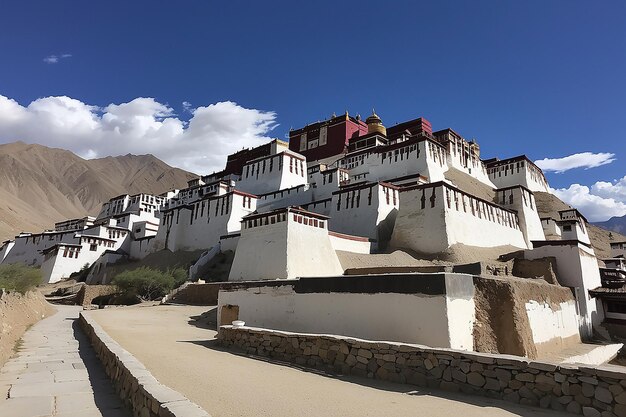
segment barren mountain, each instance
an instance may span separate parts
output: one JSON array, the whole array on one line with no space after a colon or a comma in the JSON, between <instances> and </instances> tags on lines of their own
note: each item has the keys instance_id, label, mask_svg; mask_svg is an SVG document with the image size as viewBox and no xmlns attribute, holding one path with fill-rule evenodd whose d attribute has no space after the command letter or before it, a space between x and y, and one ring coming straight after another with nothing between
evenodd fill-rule
<instances>
[{"instance_id":1,"label":"barren mountain","mask_svg":"<svg viewBox=\"0 0 626 417\"><path fill-rule=\"evenodd\" d=\"M606 221L602 222L595 223L597 226L613 231L620 233L626 233L626 215L621 217L613 217Z\"/></svg>"},{"instance_id":2,"label":"barren mountain","mask_svg":"<svg viewBox=\"0 0 626 417\"><path fill-rule=\"evenodd\" d=\"M113 197L124 193L135 194L140 192L158 194L173 188L183 188L194 175L188 172L170 166L152 155L129 155L90 160L86 160L66 150L16 142L8 144L0 145L0 241L10 238L22 231L36 232L53 227L54 222L88 215L96 215L104 202Z\"/></svg>"}]
</instances>

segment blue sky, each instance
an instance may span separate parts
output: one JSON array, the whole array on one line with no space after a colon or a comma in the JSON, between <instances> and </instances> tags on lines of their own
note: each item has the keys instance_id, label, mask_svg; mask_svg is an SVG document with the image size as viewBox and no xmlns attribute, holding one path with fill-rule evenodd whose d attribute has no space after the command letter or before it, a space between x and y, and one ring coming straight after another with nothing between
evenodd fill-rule
<instances>
[{"instance_id":1,"label":"blue sky","mask_svg":"<svg viewBox=\"0 0 626 417\"><path fill-rule=\"evenodd\" d=\"M626 214L626 125L623 120L626 113L626 2L609 0L597 3L569 0L513 2L509 1L359 2L124 1L92 2L56 0L3 2L0 8L0 95L0 142L19 140L69 148L86 157L123 153L153 153L171 163L199 171L212 171L225 157L217 148L231 150L258 143L264 136L284 137L288 130L345 110L366 116L373 106L387 125L421 116L431 120L434 130L449 127L480 143L484 157L507 157L525 153L533 160L564 157L585 152L610 155L581 155L570 166L605 165L547 173L551 186L563 190L560 196L582 206L594 218ZM171 157L184 147L168 139L188 130L185 142L198 144L188 154ZM201 138L212 134L220 139L208 143ZM101 129L117 132L117 136L102 134Z\"/></svg>"}]
</instances>

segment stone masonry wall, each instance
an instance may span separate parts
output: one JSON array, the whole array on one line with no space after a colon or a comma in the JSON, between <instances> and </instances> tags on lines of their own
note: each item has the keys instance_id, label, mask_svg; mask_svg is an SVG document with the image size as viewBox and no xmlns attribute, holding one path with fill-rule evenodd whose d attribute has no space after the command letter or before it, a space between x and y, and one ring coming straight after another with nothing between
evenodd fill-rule
<instances>
[{"instance_id":1,"label":"stone masonry wall","mask_svg":"<svg viewBox=\"0 0 626 417\"><path fill-rule=\"evenodd\" d=\"M132 410L134 417L211 417L204 410L179 393L159 383L142 364L118 344L90 317L88 311L80 314L79 323L83 331L87 336L104 367L106 373L112 381L116 392L122 400L127 408Z\"/></svg>"},{"instance_id":2,"label":"stone masonry wall","mask_svg":"<svg viewBox=\"0 0 626 417\"><path fill-rule=\"evenodd\" d=\"M458 351L449 349L435 349L423 346L388 342L376 342L336 336L300 334L244 327L222 326L218 336L222 345L244 351L248 354L272 358L322 370L426 387L496 398L512 402L591 416L613 417L626 417L626 374L613 366L589 367L566 364L555 364L533 361L517 356Z\"/></svg>"},{"instance_id":3,"label":"stone masonry wall","mask_svg":"<svg viewBox=\"0 0 626 417\"><path fill-rule=\"evenodd\" d=\"M77 294L77 304L82 306L86 306L91 305L94 299L101 296L111 295L119 293L119 289L113 285L93 285L85 284L80 289Z\"/></svg>"}]
</instances>

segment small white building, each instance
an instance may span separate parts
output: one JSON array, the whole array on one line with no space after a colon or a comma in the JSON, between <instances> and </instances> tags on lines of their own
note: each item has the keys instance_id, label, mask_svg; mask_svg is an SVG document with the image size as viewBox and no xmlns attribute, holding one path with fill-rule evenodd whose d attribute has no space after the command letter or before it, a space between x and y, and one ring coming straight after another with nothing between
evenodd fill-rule
<instances>
[{"instance_id":1,"label":"small white building","mask_svg":"<svg viewBox=\"0 0 626 417\"><path fill-rule=\"evenodd\" d=\"M289 150L286 150L277 154L261 157L250 161L244 165L240 180L235 187L239 190L253 194L261 194L268 193L305 185L308 183L307 178L307 163L305 157Z\"/></svg>"},{"instance_id":2,"label":"small white building","mask_svg":"<svg viewBox=\"0 0 626 417\"><path fill-rule=\"evenodd\" d=\"M303 276L328 276L344 274L328 235L328 217L314 213L295 207L287 207L269 212L252 214L243 218L240 236L228 281L292 279Z\"/></svg>"},{"instance_id":3,"label":"small white building","mask_svg":"<svg viewBox=\"0 0 626 417\"><path fill-rule=\"evenodd\" d=\"M172 251L184 250L189 251L210 248L218 243L221 236L231 234L239 231L241 226L241 218L255 211L258 198L254 195L235 190L226 194L204 198L194 203L163 211L158 231L153 241L152 253L164 249L168 249Z\"/></svg>"}]
</instances>

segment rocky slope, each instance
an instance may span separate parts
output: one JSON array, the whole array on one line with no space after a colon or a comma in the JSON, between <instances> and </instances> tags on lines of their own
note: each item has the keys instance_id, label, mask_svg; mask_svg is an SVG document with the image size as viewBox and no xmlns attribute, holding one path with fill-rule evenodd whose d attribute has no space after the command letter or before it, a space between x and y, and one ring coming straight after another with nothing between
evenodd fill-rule
<instances>
[{"instance_id":1,"label":"rocky slope","mask_svg":"<svg viewBox=\"0 0 626 417\"><path fill-rule=\"evenodd\" d=\"M86 160L66 150L51 148L40 145L17 142L8 144L0 145L0 241L11 238L21 231L37 232L53 226L54 222L88 215L96 215L102 203L115 196L126 193L132 194L141 192L158 194L173 188L183 188L194 175L188 172L169 166L152 155L129 155L90 160Z\"/></svg>"}]
</instances>

